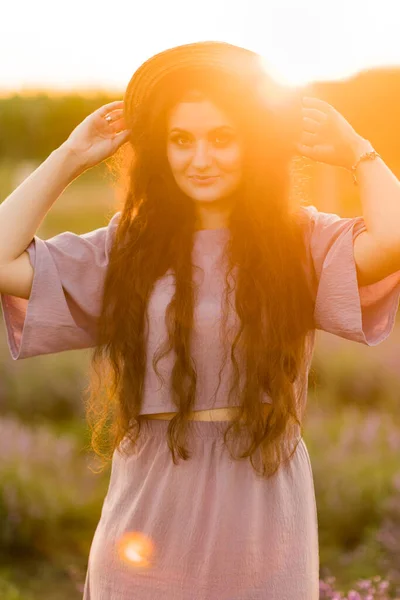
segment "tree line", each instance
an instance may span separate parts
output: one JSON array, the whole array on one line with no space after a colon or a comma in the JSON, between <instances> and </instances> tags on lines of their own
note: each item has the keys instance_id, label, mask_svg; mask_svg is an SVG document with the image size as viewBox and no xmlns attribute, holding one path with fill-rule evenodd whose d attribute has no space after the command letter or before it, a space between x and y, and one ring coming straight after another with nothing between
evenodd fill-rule
<instances>
[{"instance_id":1,"label":"tree line","mask_svg":"<svg viewBox=\"0 0 400 600\"><path fill-rule=\"evenodd\" d=\"M43 160L68 137L72 130L89 114L102 105L120 98L102 93L88 97L77 93L54 96L50 94L41 93L30 96L15 94L0 98L0 160ZM370 140L379 152L384 153L387 162L400 165L400 68L378 68L363 71L348 79L337 81L316 82L303 88L305 95L312 95L323 99L331 104L344 115L359 133Z\"/></svg>"}]
</instances>

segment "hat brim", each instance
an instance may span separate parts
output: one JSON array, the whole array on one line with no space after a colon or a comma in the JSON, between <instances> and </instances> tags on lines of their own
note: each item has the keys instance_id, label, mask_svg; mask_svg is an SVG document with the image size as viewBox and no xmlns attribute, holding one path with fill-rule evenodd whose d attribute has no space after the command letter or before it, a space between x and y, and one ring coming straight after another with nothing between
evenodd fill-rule
<instances>
[{"instance_id":1,"label":"hat brim","mask_svg":"<svg viewBox=\"0 0 400 600\"><path fill-rule=\"evenodd\" d=\"M135 72L128 84L124 97L125 117L130 126L136 120L135 116L139 116L141 107L146 106L147 101L155 88L166 77L185 69L219 69L223 72L250 78L255 72L261 73L261 56L247 49L224 42L207 41L187 44L165 50L153 56L143 63Z\"/></svg>"}]
</instances>

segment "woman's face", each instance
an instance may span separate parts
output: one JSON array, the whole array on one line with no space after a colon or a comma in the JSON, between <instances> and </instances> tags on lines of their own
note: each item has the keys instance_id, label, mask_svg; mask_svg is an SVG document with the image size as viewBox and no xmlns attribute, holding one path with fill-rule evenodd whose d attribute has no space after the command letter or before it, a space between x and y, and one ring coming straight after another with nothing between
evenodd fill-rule
<instances>
[{"instance_id":1,"label":"woman's face","mask_svg":"<svg viewBox=\"0 0 400 600\"><path fill-rule=\"evenodd\" d=\"M215 104L207 100L180 102L170 113L167 128L167 154L172 173L177 184L184 193L196 201L208 203L219 200L230 195L239 185L242 175L242 146L237 129L231 121Z\"/></svg>"}]
</instances>

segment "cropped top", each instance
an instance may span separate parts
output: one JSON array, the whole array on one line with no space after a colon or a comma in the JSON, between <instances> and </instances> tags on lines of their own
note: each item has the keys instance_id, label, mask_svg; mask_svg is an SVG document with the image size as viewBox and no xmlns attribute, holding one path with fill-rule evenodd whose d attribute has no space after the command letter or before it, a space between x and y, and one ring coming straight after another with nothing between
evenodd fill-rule
<instances>
[{"instance_id":1,"label":"cropped top","mask_svg":"<svg viewBox=\"0 0 400 600\"><path fill-rule=\"evenodd\" d=\"M26 249L35 273L29 300L1 293L0 298L6 330L8 346L13 360L76 349L94 347L96 321L100 311L102 290L114 233L121 215L117 211L105 227L80 235L67 231L45 240L35 236ZM314 206L306 206L305 210L309 225L307 229L307 246L309 253L309 275L315 290L315 305L314 312L315 328L358 342L372 346L386 340L394 325L400 294L400 270L376 283L361 288L358 284L352 243L356 236L366 228L362 217L342 218L335 214L319 212ZM227 407L231 370L230 359L226 360L218 388L221 361L225 355L227 336L221 332L221 316L224 278L222 251L231 230L227 229L199 230L195 232L192 260L201 269L194 269L198 286L195 301L194 326L192 342L192 357L196 365L197 383L195 410ZM168 376L174 363L172 351L157 364L166 382L163 386L152 367L152 357L159 344L166 338L165 310L174 292L174 273L168 272L156 282L148 303L147 362L141 415L177 411L169 395ZM234 313L229 325L234 325L236 317ZM261 401L272 402L266 394Z\"/></svg>"}]
</instances>

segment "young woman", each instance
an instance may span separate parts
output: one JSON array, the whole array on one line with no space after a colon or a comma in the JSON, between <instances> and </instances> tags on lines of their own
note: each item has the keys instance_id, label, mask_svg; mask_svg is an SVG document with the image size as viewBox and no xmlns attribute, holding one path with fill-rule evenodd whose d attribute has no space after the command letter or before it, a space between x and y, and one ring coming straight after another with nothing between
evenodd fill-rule
<instances>
[{"instance_id":1,"label":"young woman","mask_svg":"<svg viewBox=\"0 0 400 600\"><path fill-rule=\"evenodd\" d=\"M371 346L383 341L393 328L400 292L400 184L379 156L335 109L319 99L305 99L301 114L302 141L295 137L288 110L272 101L272 88L256 54L222 42L203 42L168 49L145 62L130 80L123 102L108 103L86 118L45 162L4 201L0 208L0 291L9 347L13 359L80 348L94 348L87 413L93 432L93 448L103 457L112 457L111 479L90 552L84 600L180 600L317 600L319 594L318 527L311 465L301 432L316 328ZM125 193L122 204L106 226L81 236L67 231L44 241L34 234L58 196L76 176L114 154ZM290 163L295 151L316 160L357 170L364 215L353 219L321 212L290 197ZM105 438L109 453L100 442Z\"/></svg>"}]
</instances>

